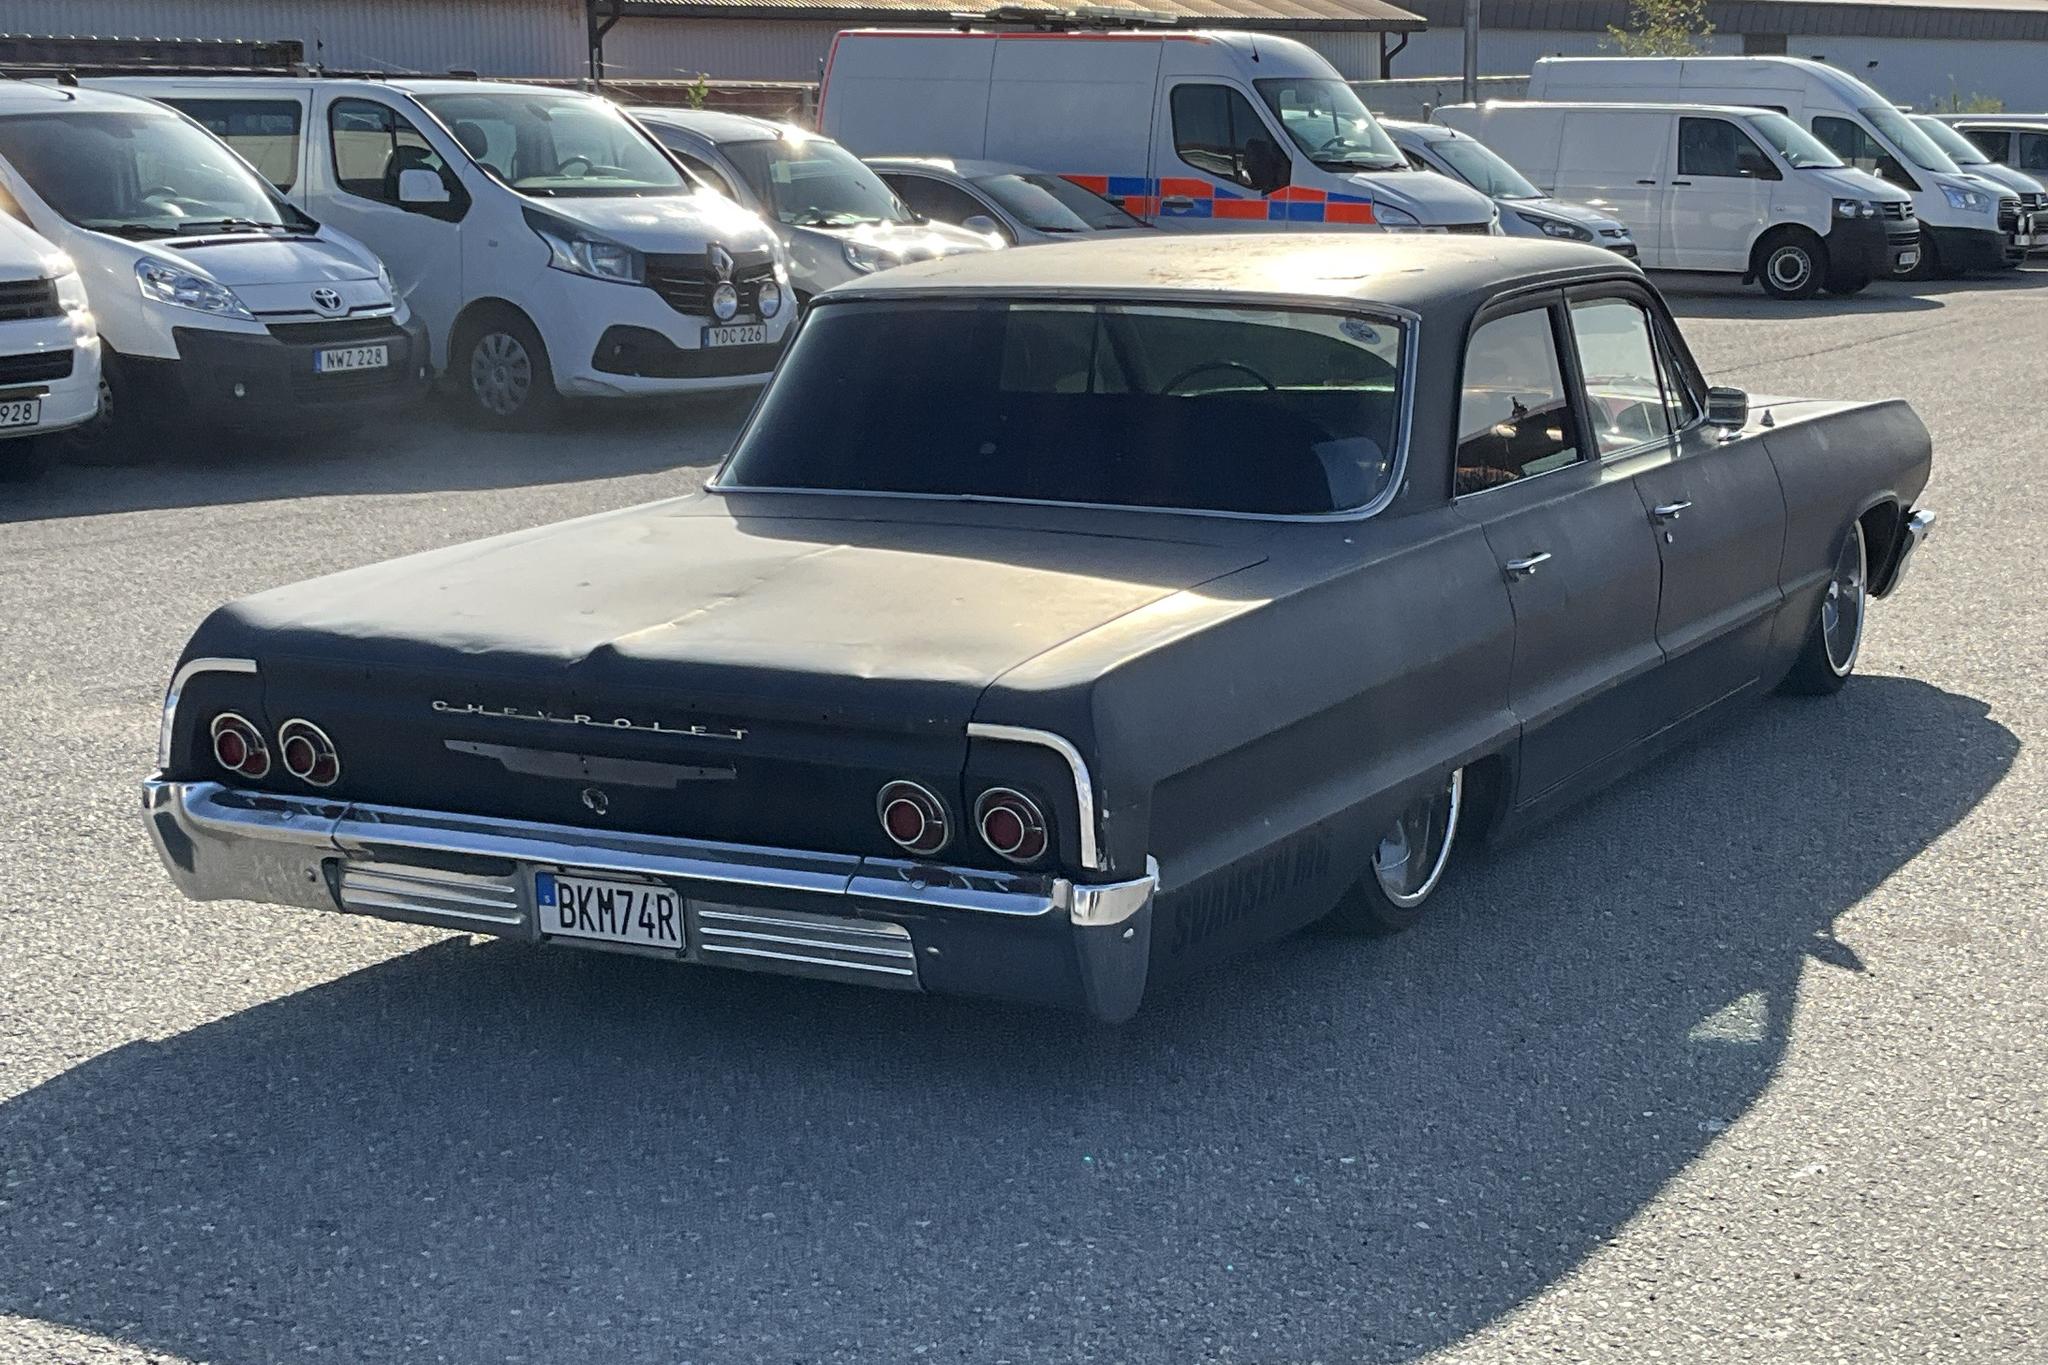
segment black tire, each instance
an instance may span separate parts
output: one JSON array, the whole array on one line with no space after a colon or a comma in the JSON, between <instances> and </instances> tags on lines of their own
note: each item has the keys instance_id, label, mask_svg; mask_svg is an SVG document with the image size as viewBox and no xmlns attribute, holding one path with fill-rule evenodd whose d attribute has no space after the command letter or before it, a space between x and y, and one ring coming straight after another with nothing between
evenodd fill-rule
<instances>
[{"instance_id":1,"label":"black tire","mask_svg":"<svg viewBox=\"0 0 2048 1365\"><path fill-rule=\"evenodd\" d=\"M1324 923L1343 932L1381 937L1409 929L1422 918L1449 865L1464 809L1464 769L1448 773L1443 788L1413 802L1377 842L1369 868L1330 911ZM1399 861L1390 863L1398 851Z\"/></svg>"},{"instance_id":2,"label":"black tire","mask_svg":"<svg viewBox=\"0 0 2048 1365\"><path fill-rule=\"evenodd\" d=\"M1914 267L1907 273L1906 278L1917 281L1946 278L1948 274L1941 260L1937 245L1931 236L1923 231L1919 246L1919 256Z\"/></svg>"},{"instance_id":3,"label":"black tire","mask_svg":"<svg viewBox=\"0 0 2048 1365\"><path fill-rule=\"evenodd\" d=\"M542 427L556 416L561 403L545 346L533 325L517 312L502 308L466 320L451 345L449 377L469 417L483 425L501 430Z\"/></svg>"},{"instance_id":4,"label":"black tire","mask_svg":"<svg viewBox=\"0 0 2048 1365\"><path fill-rule=\"evenodd\" d=\"M1826 286L1828 293L1837 296L1848 296L1861 292L1873 282L1872 277L1867 275L1845 277L1838 275L1829 279Z\"/></svg>"},{"instance_id":5,"label":"black tire","mask_svg":"<svg viewBox=\"0 0 2048 1365\"><path fill-rule=\"evenodd\" d=\"M1784 300L1803 300L1815 297L1828 277L1829 267L1825 244L1812 232L1799 228L1782 228L1767 234L1758 244L1753 254L1752 267L1755 277L1769 296Z\"/></svg>"},{"instance_id":6,"label":"black tire","mask_svg":"<svg viewBox=\"0 0 2048 1365\"><path fill-rule=\"evenodd\" d=\"M56 437L45 435L21 437L0 441L0 483L24 483L39 478L54 462Z\"/></svg>"},{"instance_id":7,"label":"black tire","mask_svg":"<svg viewBox=\"0 0 2048 1365\"><path fill-rule=\"evenodd\" d=\"M1794 695L1823 696L1839 692L1851 674L1859 654L1869 605L1867 548L1861 521L1851 524L1838 547L1833 568L1800 654L1781 685L1781 690Z\"/></svg>"},{"instance_id":8,"label":"black tire","mask_svg":"<svg viewBox=\"0 0 2048 1365\"><path fill-rule=\"evenodd\" d=\"M63 434L67 457L74 463L94 465L119 465L148 463L169 457L180 448L180 439L171 433L182 423L162 420L172 415L159 411L157 430L148 430L146 404L136 404L124 358L103 344L99 410L93 419Z\"/></svg>"}]
</instances>

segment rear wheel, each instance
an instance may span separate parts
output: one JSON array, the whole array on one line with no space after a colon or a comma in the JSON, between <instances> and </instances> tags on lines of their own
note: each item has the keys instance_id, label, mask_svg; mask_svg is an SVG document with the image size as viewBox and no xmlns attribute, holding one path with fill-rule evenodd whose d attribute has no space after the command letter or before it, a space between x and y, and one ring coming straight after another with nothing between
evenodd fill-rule
<instances>
[{"instance_id":1,"label":"rear wheel","mask_svg":"<svg viewBox=\"0 0 2048 1365\"><path fill-rule=\"evenodd\" d=\"M1843 540L1801 654L1782 684L1783 691L1803 695L1828 695L1840 690L1850 675L1860 652L1868 601L1867 549L1861 521L1852 523Z\"/></svg>"},{"instance_id":2,"label":"rear wheel","mask_svg":"<svg viewBox=\"0 0 2048 1365\"><path fill-rule=\"evenodd\" d=\"M1464 769L1453 770L1440 787L1413 800L1378 837L1369 869L1330 912L1329 923L1353 933L1380 935L1399 932L1417 923L1447 870L1463 810Z\"/></svg>"},{"instance_id":3,"label":"rear wheel","mask_svg":"<svg viewBox=\"0 0 2048 1365\"><path fill-rule=\"evenodd\" d=\"M1757 278L1767 294L1778 299L1799 300L1811 298L1819 291L1828 271L1825 245L1811 232L1795 228L1779 230L1767 236L1757 247L1753 267Z\"/></svg>"},{"instance_id":4,"label":"rear wheel","mask_svg":"<svg viewBox=\"0 0 2048 1365\"><path fill-rule=\"evenodd\" d=\"M459 386L471 415L486 425L504 428L529 427L544 424L560 405L546 349L537 332L523 316L507 311L488 314L465 325L451 353L451 372Z\"/></svg>"}]
</instances>

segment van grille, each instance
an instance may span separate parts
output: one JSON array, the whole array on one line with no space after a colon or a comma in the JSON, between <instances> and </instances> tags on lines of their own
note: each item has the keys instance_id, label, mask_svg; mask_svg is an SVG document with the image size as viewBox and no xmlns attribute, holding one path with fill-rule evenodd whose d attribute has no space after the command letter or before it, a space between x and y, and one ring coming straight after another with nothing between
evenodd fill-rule
<instances>
[{"instance_id":1,"label":"van grille","mask_svg":"<svg viewBox=\"0 0 2048 1365\"><path fill-rule=\"evenodd\" d=\"M2020 202L2016 197L2000 199L1997 222L1999 231L2009 233L2018 232L2020 220Z\"/></svg>"},{"instance_id":2,"label":"van grille","mask_svg":"<svg viewBox=\"0 0 2048 1365\"><path fill-rule=\"evenodd\" d=\"M676 312L707 319L711 317L710 298L717 278L702 254L684 255L649 255L646 259L646 282ZM757 305L760 287L773 279L773 260L764 258L754 261L736 261L732 279L739 292L741 314L758 315Z\"/></svg>"},{"instance_id":3,"label":"van grille","mask_svg":"<svg viewBox=\"0 0 2048 1365\"><path fill-rule=\"evenodd\" d=\"M61 314L55 281L48 279L0 281L0 322L56 317Z\"/></svg>"},{"instance_id":4,"label":"van grille","mask_svg":"<svg viewBox=\"0 0 2048 1365\"><path fill-rule=\"evenodd\" d=\"M292 322L267 321L266 326L271 335L284 343L323 346L403 337L389 312L379 315L328 320Z\"/></svg>"},{"instance_id":5,"label":"van grille","mask_svg":"<svg viewBox=\"0 0 2048 1365\"><path fill-rule=\"evenodd\" d=\"M0 356L0 386L23 384L68 378L73 373L74 355L70 348L59 351L49 351L20 355Z\"/></svg>"},{"instance_id":6,"label":"van grille","mask_svg":"<svg viewBox=\"0 0 2048 1365\"><path fill-rule=\"evenodd\" d=\"M1909 203L1902 201L1880 201L1879 206L1881 216L1889 220L1900 221L1908 218L1911 214L1911 207Z\"/></svg>"}]
</instances>

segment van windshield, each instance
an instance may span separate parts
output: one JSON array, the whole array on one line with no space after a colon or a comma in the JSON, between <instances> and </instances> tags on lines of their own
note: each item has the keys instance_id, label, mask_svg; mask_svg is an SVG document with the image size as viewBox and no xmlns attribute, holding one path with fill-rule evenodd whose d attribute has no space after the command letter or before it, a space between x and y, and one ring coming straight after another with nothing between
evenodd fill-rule
<instances>
[{"instance_id":1,"label":"van windshield","mask_svg":"<svg viewBox=\"0 0 2048 1365\"><path fill-rule=\"evenodd\" d=\"M1947 124L1928 115L1915 115L1911 121L1934 143L1959 166L1992 165L1991 159L1966 137Z\"/></svg>"},{"instance_id":2,"label":"van windshield","mask_svg":"<svg viewBox=\"0 0 2048 1365\"><path fill-rule=\"evenodd\" d=\"M802 134L724 143L720 147L756 196L778 222L795 227L847 227L879 223L909 224L918 219L870 168L832 140Z\"/></svg>"},{"instance_id":3,"label":"van windshield","mask_svg":"<svg viewBox=\"0 0 2048 1365\"><path fill-rule=\"evenodd\" d=\"M1916 166L1932 172L1959 173L1959 169L1953 160L1923 132L1897 110L1887 106L1873 106L1859 111L1875 130L1901 152Z\"/></svg>"},{"instance_id":4,"label":"van windshield","mask_svg":"<svg viewBox=\"0 0 2048 1365\"><path fill-rule=\"evenodd\" d=\"M1388 135L1350 87L1342 80L1310 78L1269 78L1253 82L1268 106L1280 118L1283 129L1315 165L1339 169L1380 170L1406 170L1408 164Z\"/></svg>"},{"instance_id":5,"label":"van windshield","mask_svg":"<svg viewBox=\"0 0 2048 1365\"><path fill-rule=\"evenodd\" d=\"M547 197L640 197L690 194L695 189L669 157L609 102L589 96L484 91L418 96L470 156L493 177L519 193Z\"/></svg>"},{"instance_id":6,"label":"van windshield","mask_svg":"<svg viewBox=\"0 0 2048 1365\"><path fill-rule=\"evenodd\" d=\"M1427 144L1431 152L1474 189L1495 199L1535 199L1544 197L1541 191L1483 143L1468 137L1438 138Z\"/></svg>"},{"instance_id":7,"label":"van windshield","mask_svg":"<svg viewBox=\"0 0 2048 1365\"><path fill-rule=\"evenodd\" d=\"M722 486L1044 501L1261 514L1323 514L1367 506L1391 486L1398 450L1405 332L1398 321L1306 309L980 299L821 304L802 328L719 481Z\"/></svg>"},{"instance_id":8,"label":"van windshield","mask_svg":"<svg viewBox=\"0 0 2048 1365\"><path fill-rule=\"evenodd\" d=\"M1841 168L1845 163L1817 138L1800 127L1786 115L1764 111L1750 116L1750 125L1760 135L1794 168Z\"/></svg>"},{"instance_id":9,"label":"van windshield","mask_svg":"<svg viewBox=\"0 0 2048 1365\"><path fill-rule=\"evenodd\" d=\"M308 221L276 201L269 187L230 149L183 117L160 108L49 112L0 117L0 155L55 212L79 227L131 238L157 238L207 233L311 230Z\"/></svg>"}]
</instances>

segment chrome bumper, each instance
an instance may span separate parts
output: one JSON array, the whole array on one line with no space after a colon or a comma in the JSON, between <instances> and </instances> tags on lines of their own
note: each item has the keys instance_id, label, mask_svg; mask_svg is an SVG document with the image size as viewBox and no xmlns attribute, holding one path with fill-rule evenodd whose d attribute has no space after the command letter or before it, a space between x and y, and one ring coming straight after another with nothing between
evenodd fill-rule
<instances>
[{"instance_id":1,"label":"chrome bumper","mask_svg":"<svg viewBox=\"0 0 2048 1365\"><path fill-rule=\"evenodd\" d=\"M1915 552L1921 544L1931 537L1937 518L1935 512L1930 509L1914 510L1908 517L1904 531L1904 539L1896 564L1881 596L1889 596L1901 585L1913 562Z\"/></svg>"},{"instance_id":2,"label":"chrome bumper","mask_svg":"<svg viewBox=\"0 0 2048 1365\"><path fill-rule=\"evenodd\" d=\"M349 913L519 939L609 947L545 934L535 903L534 872L555 869L655 879L676 887L685 906L683 951L622 948L687 961L886 986L1074 1005L1114 1021L1134 1012L1144 989L1157 867L1136 879L1104 884L847 855L772 849L247 791L211 782L175 782L152 776L140 786L143 815L159 854L181 893L194 900L234 899Z\"/></svg>"}]
</instances>

